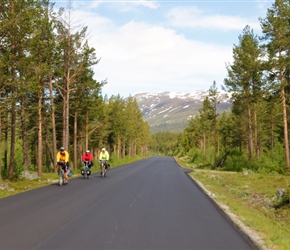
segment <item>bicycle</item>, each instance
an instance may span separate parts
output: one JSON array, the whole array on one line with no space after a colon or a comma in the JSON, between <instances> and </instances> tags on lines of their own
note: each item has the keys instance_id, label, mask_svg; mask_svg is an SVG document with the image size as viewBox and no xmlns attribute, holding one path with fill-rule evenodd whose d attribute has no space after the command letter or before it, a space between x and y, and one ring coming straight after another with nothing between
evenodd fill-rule
<instances>
[{"instance_id":1,"label":"bicycle","mask_svg":"<svg viewBox=\"0 0 290 250\"><path fill-rule=\"evenodd\" d=\"M109 169L109 165L107 160L100 160L101 172L101 176L104 177L105 177L107 172Z\"/></svg>"},{"instance_id":2,"label":"bicycle","mask_svg":"<svg viewBox=\"0 0 290 250\"><path fill-rule=\"evenodd\" d=\"M81 174L83 175L85 179L90 177L91 173L91 171L89 167L89 163L88 161L84 161L83 164L84 166L82 170L81 169Z\"/></svg>"},{"instance_id":3,"label":"bicycle","mask_svg":"<svg viewBox=\"0 0 290 250\"><path fill-rule=\"evenodd\" d=\"M57 166L59 179L59 186L61 186L68 183L68 180L65 180L65 175L66 167L67 167L65 162L57 162Z\"/></svg>"}]
</instances>

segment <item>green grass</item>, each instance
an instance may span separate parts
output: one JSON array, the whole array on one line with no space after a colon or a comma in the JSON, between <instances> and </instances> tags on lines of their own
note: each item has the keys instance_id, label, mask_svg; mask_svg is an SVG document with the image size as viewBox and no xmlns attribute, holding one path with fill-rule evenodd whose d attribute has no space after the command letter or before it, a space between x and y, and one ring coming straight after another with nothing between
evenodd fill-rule
<instances>
[{"instance_id":1,"label":"green grass","mask_svg":"<svg viewBox=\"0 0 290 250\"><path fill-rule=\"evenodd\" d=\"M234 213L244 225L248 227L258 234L264 242L266 249L290 249L290 205L283 203L281 198L276 195L276 191L279 189L289 190L290 176L265 174L261 174L250 172L241 173L220 171L216 171L196 169L194 165L188 162L188 158L176 159L178 165L194 170L190 174L191 177L202 185L206 190L212 194L212 198L219 204L229 207L230 212ZM280 208L274 208L278 206Z\"/></svg>"},{"instance_id":2,"label":"green grass","mask_svg":"<svg viewBox=\"0 0 290 250\"><path fill-rule=\"evenodd\" d=\"M25 179L16 179L11 181L5 180L1 181L0 184L0 198L4 198L5 197L23 192L37 188L51 184L58 181L58 177L56 173L44 173L41 177L37 177L39 178L33 180Z\"/></svg>"}]
</instances>

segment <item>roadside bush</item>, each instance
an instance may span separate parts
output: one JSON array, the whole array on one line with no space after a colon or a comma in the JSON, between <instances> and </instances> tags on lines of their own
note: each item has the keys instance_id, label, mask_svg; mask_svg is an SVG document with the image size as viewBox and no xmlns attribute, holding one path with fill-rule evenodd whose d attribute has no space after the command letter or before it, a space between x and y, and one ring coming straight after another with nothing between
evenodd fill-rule
<instances>
[{"instance_id":1,"label":"roadside bush","mask_svg":"<svg viewBox=\"0 0 290 250\"><path fill-rule=\"evenodd\" d=\"M19 139L16 143L15 148L15 157L14 174L14 178L18 178L24 170L23 161L23 157L22 144L20 140ZM8 152L8 158L7 160L8 164L8 168L6 169L5 170L2 166L2 177L3 179L7 179L8 177L9 165L10 159L9 160L10 152Z\"/></svg>"},{"instance_id":2,"label":"roadside bush","mask_svg":"<svg viewBox=\"0 0 290 250\"><path fill-rule=\"evenodd\" d=\"M198 167L199 166L203 164L203 151L202 153L200 149L191 149L188 154L191 163L195 163Z\"/></svg>"},{"instance_id":3,"label":"roadside bush","mask_svg":"<svg viewBox=\"0 0 290 250\"><path fill-rule=\"evenodd\" d=\"M238 150L233 150L228 156L223 168L224 170L240 172L244 169L252 170L253 172L266 173L264 174L271 173L285 174L286 169L285 168L285 163L281 158L281 156L279 159L275 159L270 157L265 154L258 159L255 158L251 160L249 160L247 155L246 154L244 155L237 151Z\"/></svg>"},{"instance_id":4,"label":"roadside bush","mask_svg":"<svg viewBox=\"0 0 290 250\"><path fill-rule=\"evenodd\" d=\"M258 167L258 172L267 174L268 173L274 173L281 174L285 174L286 169L285 167L285 163L280 161L273 161L275 160L268 158L264 157L260 160L259 169Z\"/></svg>"},{"instance_id":5,"label":"roadside bush","mask_svg":"<svg viewBox=\"0 0 290 250\"><path fill-rule=\"evenodd\" d=\"M244 168L245 169L251 169L250 164L246 156L245 156L241 154L236 150L232 150L234 151L231 151L227 158L223 167L221 168L224 170L229 171L242 172Z\"/></svg>"},{"instance_id":6,"label":"roadside bush","mask_svg":"<svg viewBox=\"0 0 290 250\"><path fill-rule=\"evenodd\" d=\"M251 160L248 159L248 155L242 152L238 149L231 150L222 166L219 167L220 170L239 172L241 172L245 169L255 172L268 174L269 173L286 174L285 162L283 157L277 155L277 157L271 157L270 152L265 151L261 154L260 158L254 158ZM212 148L208 149L205 156L203 149L194 148L189 151L187 155L190 160L190 162L195 164L199 168L203 169L207 169L215 167L226 153L226 152L221 151L214 162L214 149ZM182 153L178 157L184 156Z\"/></svg>"}]
</instances>

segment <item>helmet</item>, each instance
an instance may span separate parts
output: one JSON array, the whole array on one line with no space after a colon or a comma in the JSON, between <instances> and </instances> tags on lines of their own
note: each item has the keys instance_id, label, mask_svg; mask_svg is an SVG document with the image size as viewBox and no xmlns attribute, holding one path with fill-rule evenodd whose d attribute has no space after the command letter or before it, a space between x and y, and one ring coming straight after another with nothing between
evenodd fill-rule
<instances>
[{"instance_id":1,"label":"helmet","mask_svg":"<svg viewBox=\"0 0 290 250\"><path fill-rule=\"evenodd\" d=\"M105 151L105 148L102 148L102 151Z\"/></svg>"},{"instance_id":2,"label":"helmet","mask_svg":"<svg viewBox=\"0 0 290 250\"><path fill-rule=\"evenodd\" d=\"M64 151L64 147L62 147L61 146L60 151Z\"/></svg>"},{"instance_id":3,"label":"helmet","mask_svg":"<svg viewBox=\"0 0 290 250\"><path fill-rule=\"evenodd\" d=\"M86 153L90 153L90 150L86 150Z\"/></svg>"}]
</instances>

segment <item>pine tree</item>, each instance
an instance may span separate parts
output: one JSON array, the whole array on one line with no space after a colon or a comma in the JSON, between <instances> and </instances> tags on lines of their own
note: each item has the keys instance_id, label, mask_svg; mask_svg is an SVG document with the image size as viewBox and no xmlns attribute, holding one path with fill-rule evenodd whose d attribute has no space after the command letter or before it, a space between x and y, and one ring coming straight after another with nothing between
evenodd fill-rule
<instances>
[{"instance_id":1,"label":"pine tree","mask_svg":"<svg viewBox=\"0 0 290 250\"><path fill-rule=\"evenodd\" d=\"M201 141L202 142L204 158L203 165L205 165L206 161L210 162L210 155L208 150L210 146L210 142L212 137L212 133L214 125L215 113L214 107L212 106L208 97L207 96L203 102L203 106L199 111L201 125L201 129L203 138Z\"/></svg>"},{"instance_id":2,"label":"pine tree","mask_svg":"<svg viewBox=\"0 0 290 250\"><path fill-rule=\"evenodd\" d=\"M253 159L253 125L252 123L254 110L253 109L254 105L257 100L254 95L261 87L261 64L260 60L261 52L258 40L249 26L246 26L244 30L243 29L243 34L239 36L239 45L235 45L233 51L233 56L234 60L233 64L227 66L228 76L225 80L225 84L228 90L234 92L234 97L239 99L239 102L243 102L247 116L248 152L249 159Z\"/></svg>"},{"instance_id":3,"label":"pine tree","mask_svg":"<svg viewBox=\"0 0 290 250\"><path fill-rule=\"evenodd\" d=\"M290 0L276 0L272 7L268 9L267 13L266 18L260 20L262 29L264 36L262 37L265 44L266 49L269 62L268 67L268 73L269 79L271 79L273 84L272 88L273 90L278 87L280 90L280 95L282 107L283 119L284 144L286 167L289 172L290 170L289 145L288 136L288 116L287 112L286 91L285 91L289 84L287 77L289 75L290 63L289 50L290 52L290 25L289 21L290 11Z\"/></svg>"},{"instance_id":4,"label":"pine tree","mask_svg":"<svg viewBox=\"0 0 290 250\"><path fill-rule=\"evenodd\" d=\"M214 81L212 86L210 87L209 94L209 99L212 105L214 114L213 115L213 119L214 119L213 123L214 137L213 143L214 151L214 162L216 161L217 151L217 115L218 117L217 110L217 106L219 102L218 101L217 97L218 93L217 91L216 82Z\"/></svg>"}]
</instances>

